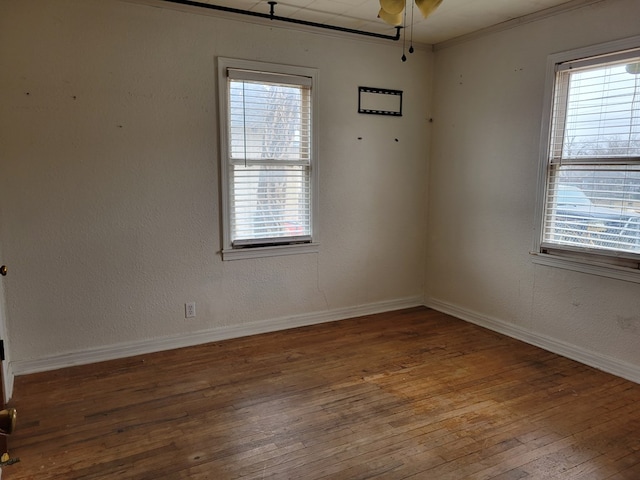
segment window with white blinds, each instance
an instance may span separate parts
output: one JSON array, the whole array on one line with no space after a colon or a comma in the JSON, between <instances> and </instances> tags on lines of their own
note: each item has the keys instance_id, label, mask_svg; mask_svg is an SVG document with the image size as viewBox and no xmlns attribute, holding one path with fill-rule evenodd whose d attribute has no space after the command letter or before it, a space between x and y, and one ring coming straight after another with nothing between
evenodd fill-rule
<instances>
[{"instance_id":1,"label":"window with white blinds","mask_svg":"<svg viewBox=\"0 0 640 480\"><path fill-rule=\"evenodd\" d=\"M629 259L637 263L640 258L640 47L626 50L556 63L555 68L546 171L546 185L541 234L541 251L545 253L563 251L586 255L597 255L600 260Z\"/></svg>"},{"instance_id":2,"label":"window with white blinds","mask_svg":"<svg viewBox=\"0 0 640 480\"><path fill-rule=\"evenodd\" d=\"M251 62L220 59L225 92L223 158L223 171L226 183L225 194L225 249L239 249L307 244L314 241L314 188L315 162L313 129L313 72L306 74L307 70L294 67L281 67Z\"/></svg>"}]
</instances>

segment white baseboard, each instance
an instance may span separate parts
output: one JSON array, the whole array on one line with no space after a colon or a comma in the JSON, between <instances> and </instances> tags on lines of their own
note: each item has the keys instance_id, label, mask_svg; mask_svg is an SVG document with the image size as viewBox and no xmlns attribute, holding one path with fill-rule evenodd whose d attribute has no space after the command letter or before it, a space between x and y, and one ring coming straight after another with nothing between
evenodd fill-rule
<instances>
[{"instance_id":1,"label":"white baseboard","mask_svg":"<svg viewBox=\"0 0 640 480\"><path fill-rule=\"evenodd\" d=\"M12 377L10 382L5 381L5 389L8 383L13 386L13 377L28 374L54 370L71 366L81 365L116 359L252 335L323 323L424 305L433 309L552 352L640 384L640 368L632 364L530 331L521 327L434 299L424 300L421 296L412 297L352 307L272 319L235 326L216 328L198 332L141 341L124 343L60 354L33 360L11 361L6 371ZM4 391L9 398L12 392Z\"/></svg>"},{"instance_id":2,"label":"white baseboard","mask_svg":"<svg viewBox=\"0 0 640 480\"><path fill-rule=\"evenodd\" d=\"M426 299L425 306L491 330L511 337L590 366L640 384L640 368L635 365L595 352L546 336L542 335L515 325L452 305L435 299Z\"/></svg>"},{"instance_id":3,"label":"white baseboard","mask_svg":"<svg viewBox=\"0 0 640 480\"><path fill-rule=\"evenodd\" d=\"M67 367L81 365L151 353L246 336L329 322L424 305L423 296L416 296L388 301L378 302L364 305L265 320L236 326L224 327L186 334L112 345L70 352L32 360L12 361L10 367L15 376L54 370Z\"/></svg>"}]
</instances>

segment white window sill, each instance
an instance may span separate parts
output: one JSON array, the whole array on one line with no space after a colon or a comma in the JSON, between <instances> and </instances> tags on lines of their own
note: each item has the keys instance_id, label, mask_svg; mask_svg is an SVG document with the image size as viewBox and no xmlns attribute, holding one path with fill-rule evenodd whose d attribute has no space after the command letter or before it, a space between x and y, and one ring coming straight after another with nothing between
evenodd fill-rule
<instances>
[{"instance_id":1,"label":"white window sill","mask_svg":"<svg viewBox=\"0 0 640 480\"><path fill-rule=\"evenodd\" d=\"M553 267L565 269L598 276L611 278L636 283L640 283L640 270L632 268L610 265L592 261L571 259L556 255L531 252L533 263Z\"/></svg>"},{"instance_id":2,"label":"white window sill","mask_svg":"<svg viewBox=\"0 0 640 480\"><path fill-rule=\"evenodd\" d=\"M287 255L307 254L312 253L318 253L319 249L319 243L306 243L304 244L298 244L275 246L235 249L226 249L222 250L222 258L224 261L280 256Z\"/></svg>"}]
</instances>

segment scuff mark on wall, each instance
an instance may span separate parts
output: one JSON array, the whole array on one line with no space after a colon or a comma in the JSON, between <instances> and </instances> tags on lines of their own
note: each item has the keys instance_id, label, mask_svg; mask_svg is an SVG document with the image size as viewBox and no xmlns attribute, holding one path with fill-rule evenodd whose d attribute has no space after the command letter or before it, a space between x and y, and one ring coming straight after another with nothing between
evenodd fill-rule
<instances>
[{"instance_id":1,"label":"scuff mark on wall","mask_svg":"<svg viewBox=\"0 0 640 480\"><path fill-rule=\"evenodd\" d=\"M625 317L618 315L616 319L616 322L621 329L627 332L632 333L636 335L640 335L640 317Z\"/></svg>"},{"instance_id":2,"label":"scuff mark on wall","mask_svg":"<svg viewBox=\"0 0 640 480\"><path fill-rule=\"evenodd\" d=\"M582 290L583 289L575 287L571 289L571 303L574 307L579 308L582 304L580 297Z\"/></svg>"}]
</instances>

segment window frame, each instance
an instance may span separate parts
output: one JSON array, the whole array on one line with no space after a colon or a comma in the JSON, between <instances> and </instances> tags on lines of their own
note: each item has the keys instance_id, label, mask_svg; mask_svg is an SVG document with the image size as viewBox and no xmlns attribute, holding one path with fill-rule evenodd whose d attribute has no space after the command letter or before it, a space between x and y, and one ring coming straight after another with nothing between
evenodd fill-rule
<instances>
[{"instance_id":1,"label":"window frame","mask_svg":"<svg viewBox=\"0 0 640 480\"><path fill-rule=\"evenodd\" d=\"M616 251L592 253L559 245L551 247L543 244L544 219L548 193L551 164L549 157L554 126L552 120L558 65L568 62L596 60L592 57L612 55L634 49L640 48L640 35L619 40L557 53L548 56L547 61L540 143L534 230L534 244L531 252L533 263L632 282L640 284L640 253L631 255Z\"/></svg>"},{"instance_id":2,"label":"window frame","mask_svg":"<svg viewBox=\"0 0 640 480\"><path fill-rule=\"evenodd\" d=\"M221 252L223 260L232 260L298 254L315 253L319 251L318 190L318 121L319 115L318 72L316 68L277 64L248 60L223 57L217 57L217 64L219 104L220 186L221 202L222 248ZM231 200L229 196L232 190L231 185L229 138L229 107L227 73L227 69L240 69L265 74L265 81L269 74L307 77L311 79L310 99L311 103L311 142L309 167L310 171L310 189L311 241L304 243L292 242L279 245L259 245L241 248L234 247L231 237Z\"/></svg>"}]
</instances>

